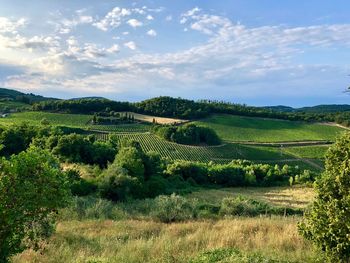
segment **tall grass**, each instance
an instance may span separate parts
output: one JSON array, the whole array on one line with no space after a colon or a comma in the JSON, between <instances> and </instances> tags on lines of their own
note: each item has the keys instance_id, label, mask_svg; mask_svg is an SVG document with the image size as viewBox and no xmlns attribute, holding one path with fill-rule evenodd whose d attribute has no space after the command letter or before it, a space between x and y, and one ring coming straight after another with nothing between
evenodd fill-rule
<instances>
[{"instance_id":1,"label":"tall grass","mask_svg":"<svg viewBox=\"0 0 350 263\"><path fill-rule=\"evenodd\" d=\"M291 217L286 218L278 217L270 218L240 218L215 221L196 221L168 224L151 221L124 220L120 221L72 221L62 222L57 226L57 231L43 251L37 252L29 250L13 258L13 263L32 262L126 262L130 263L135 262L189 262L203 252L219 248L235 248L249 254L258 252L265 257L292 262L315 262L316 254L312 249L309 243L305 242L298 234L296 225L298 219ZM271 262L269 261L252 261L256 262Z\"/></svg>"}]
</instances>

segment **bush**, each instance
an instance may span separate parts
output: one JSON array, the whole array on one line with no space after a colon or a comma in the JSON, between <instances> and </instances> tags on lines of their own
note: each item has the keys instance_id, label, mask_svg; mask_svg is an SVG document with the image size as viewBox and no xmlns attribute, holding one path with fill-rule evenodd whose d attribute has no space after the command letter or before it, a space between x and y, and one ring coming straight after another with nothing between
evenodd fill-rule
<instances>
[{"instance_id":1,"label":"bush","mask_svg":"<svg viewBox=\"0 0 350 263\"><path fill-rule=\"evenodd\" d=\"M228 165L214 165L216 166L211 166L209 169L209 177L211 182L217 184L225 186L233 187L236 186L241 186L245 184L245 180L244 179L245 173L243 169L241 167Z\"/></svg>"},{"instance_id":2,"label":"bush","mask_svg":"<svg viewBox=\"0 0 350 263\"><path fill-rule=\"evenodd\" d=\"M241 252L237 249L233 248L220 248L209 251L204 252L192 259L189 263L217 263L221 262L230 263L288 263L293 261L285 261L277 260L265 257L258 253L245 253Z\"/></svg>"},{"instance_id":3,"label":"bush","mask_svg":"<svg viewBox=\"0 0 350 263\"><path fill-rule=\"evenodd\" d=\"M175 162L167 166L166 174L170 176L170 177L176 175L180 176L184 179L186 180L190 178L191 178L198 184L204 184L208 183L207 169L206 164L187 161L175 161Z\"/></svg>"},{"instance_id":4,"label":"bush","mask_svg":"<svg viewBox=\"0 0 350 263\"><path fill-rule=\"evenodd\" d=\"M147 193L147 197L155 197L162 194L165 194L167 190L168 186L168 181L162 177L160 176L152 176L147 182L146 180L145 186Z\"/></svg>"},{"instance_id":5,"label":"bush","mask_svg":"<svg viewBox=\"0 0 350 263\"><path fill-rule=\"evenodd\" d=\"M80 174L78 170L70 169L65 172L70 183L70 187L72 195L77 196L85 196L94 193L97 189L97 185L94 183L86 180L80 177Z\"/></svg>"},{"instance_id":6,"label":"bush","mask_svg":"<svg viewBox=\"0 0 350 263\"><path fill-rule=\"evenodd\" d=\"M158 136L166 140L174 142L181 144L192 145L204 144L211 145L218 145L222 142L215 131L208 127L200 126L191 123L180 126L154 126L153 130Z\"/></svg>"},{"instance_id":7,"label":"bush","mask_svg":"<svg viewBox=\"0 0 350 263\"><path fill-rule=\"evenodd\" d=\"M232 197L222 199L220 210L219 214L223 216L246 216L250 217L264 214L269 215L300 215L304 212L302 210L284 207L278 207L272 206L266 203L252 199L246 198L242 196L231 198Z\"/></svg>"},{"instance_id":8,"label":"bush","mask_svg":"<svg viewBox=\"0 0 350 263\"><path fill-rule=\"evenodd\" d=\"M89 220L94 219L98 220L113 219L113 220L122 219L126 217L125 213L110 201L104 199L92 197L92 196L86 197L75 197L71 203L70 206L64 209L61 214L61 220Z\"/></svg>"},{"instance_id":9,"label":"bush","mask_svg":"<svg viewBox=\"0 0 350 263\"><path fill-rule=\"evenodd\" d=\"M30 149L17 155L12 155L9 160L4 158L0 160L0 262L8 262L8 258L12 255L21 252L27 247L32 246L36 248L42 239L47 237L54 230L54 219L53 214L66 205L69 198L69 184L67 179L64 174L60 171L58 161L47 152L34 148Z\"/></svg>"},{"instance_id":10,"label":"bush","mask_svg":"<svg viewBox=\"0 0 350 263\"><path fill-rule=\"evenodd\" d=\"M197 200L189 200L185 198L178 195L173 194L169 196L160 196L155 199L154 211L152 213L152 217L155 219L165 223L168 223L193 219L197 218Z\"/></svg>"},{"instance_id":11,"label":"bush","mask_svg":"<svg viewBox=\"0 0 350 263\"><path fill-rule=\"evenodd\" d=\"M110 175L103 177L99 185L100 194L104 198L114 201L121 201L125 200L129 198L138 198L143 196L142 186L138 179L124 174L120 174L118 175Z\"/></svg>"},{"instance_id":12,"label":"bush","mask_svg":"<svg viewBox=\"0 0 350 263\"><path fill-rule=\"evenodd\" d=\"M350 254L350 241L349 237L350 213L350 133L346 133L342 137L338 138L336 142L328 151L326 155L326 160L325 171L321 177L316 180L316 190L317 196L310 211L305 215L305 219L299 226L300 232L305 238L311 240L316 246L325 251L331 262L349 262Z\"/></svg>"}]
</instances>

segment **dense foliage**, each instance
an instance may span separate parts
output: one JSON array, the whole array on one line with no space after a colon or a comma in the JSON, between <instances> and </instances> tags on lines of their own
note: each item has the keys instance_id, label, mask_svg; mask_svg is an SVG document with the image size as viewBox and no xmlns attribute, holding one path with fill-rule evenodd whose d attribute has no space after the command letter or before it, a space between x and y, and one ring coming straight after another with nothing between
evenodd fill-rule
<instances>
[{"instance_id":1,"label":"dense foliage","mask_svg":"<svg viewBox=\"0 0 350 263\"><path fill-rule=\"evenodd\" d=\"M328 151L326 155L326 161L325 172L316 182L316 188L317 196L310 212L306 214L305 219L300 225L301 233L308 239L312 241L328 255L332 262L349 262L350 254L350 238L349 240L350 219L350 134L348 133L340 137L337 141Z\"/></svg>"},{"instance_id":2,"label":"dense foliage","mask_svg":"<svg viewBox=\"0 0 350 263\"><path fill-rule=\"evenodd\" d=\"M93 114L97 112L125 111L130 111L132 108L131 104L127 102L119 102L106 99L92 98L87 99L62 100L47 101L43 101L39 103L33 105L33 109L39 111L48 111L57 112L74 113L89 114Z\"/></svg>"},{"instance_id":3,"label":"dense foliage","mask_svg":"<svg viewBox=\"0 0 350 263\"><path fill-rule=\"evenodd\" d=\"M213 129L206 127L202 126L198 126L191 123L192 124L187 124L180 126L154 126L152 131L160 137L168 141L179 143L179 144L194 145L204 144L209 145L218 145L221 143L220 139Z\"/></svg>"},{"instance_id":4,"label":"dense foliage","mask_svg":"<svg viewBox=\"0 0 350 263\"><path fill-rule=\"evenodd\" d=\"M20 252L30 246L37 247L39 241L52 233L54 218L52 215L60 208L65 206L69 196L68 182L66 178L59 168L59 163L51 156L49 152L40 150L36 148L32 148L27 151L23 152L18 155L13 155L8 160L4 158L0 160L0 262L7 262L10 256Z\"/></svg>"},{"instance_id":5,"label":"dense foliage","mask_svg":"<svg viewBox=\"0 0 350 263\"><path fill-rule=\"evenodd\" d=\"M202 100L197 102L180 98L162 97L155 98L136 103L122 102L113 101L105 99L86 99L66 100L42 101L33 105L33 109L39 111L47 111L73 113L92 114L97 112L107 114L111 116L118 111L134 111L140 113L166 117L174 117L188 119L196 119L205 117L215 113L223 113L244 116L272 118L302 121L332 121L349 126L349 122L350 112L340 110L338 111L320 112L319 110L311 111L280 111L279 109L249 106L242 104L229 103L221 101Z\"/></svg>"}]
</instances>

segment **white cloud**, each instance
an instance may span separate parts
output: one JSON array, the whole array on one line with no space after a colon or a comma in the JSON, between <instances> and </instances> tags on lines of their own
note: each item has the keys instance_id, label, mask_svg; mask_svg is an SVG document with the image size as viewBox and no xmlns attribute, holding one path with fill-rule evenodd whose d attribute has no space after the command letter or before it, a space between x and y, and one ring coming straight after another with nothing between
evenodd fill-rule
<instances>
[{"instance_id":1,"label":"white cloud","mask_svg":"<svg viewBox=\"0 0 350 263\"><path fill-rule=\"evenodd\" d=\"M165 20L168 21L172 21L173 18L172 15L167 15L169 16L166 16Z\"/></svg>"},{"instance_id":2,"label":"white cloud","mask_svg":"<svg viewBox=\"0 0 350 263\"><path fill-rule=\"evenodd\" d=\"M92 24L96 27L101 30L106 31L110 28L115 28L120 26L122 22L124 17L130 16L132 13L129 9L117 7L114 7L112 11L108 12L104 18Z\"/></svg>"},{"instance_id":3,"label":"white cloud","mask_svg":"<svg viewBox=\"0 0 350 263\"><path fill-rule=\"evenodd\" d=\"M6 17L0 17L0 33L11 33L16 34L18 29L24 27L28 23L26 19L24 18L16 19L10 19Z\"/></svg>"},{"instance_id":4,"label":"white cloud","mask_svg":"<svg viewBox=\"0 0 350 263\"><path fill-rule=\"evenodd\" d=\"M107 52L112 53L118 53L120 50L119 45L116 44L112 45L109 49L108 47Z\"/></svg>"},{"instance_id":5,"label":"white cloud","mask_svg":"<svg viewBox=\"0 0 350 263\"><path fill-rule=\"evenodd\" d=\"M136 19L131 19L127 21L127 25L128 24L132 27L134 28L142 26L143 24L142 22Z\"/></svg>"},{"instance_id":6,"label":"white cloud","mask_svg":"<svg viewBox=\"0 0 350 263\"><path fill-rule=\"evenodd\" d=\"M131 41L124 43L124 47L125 46L132 50L136 50L137 47L136 46L135 42Z\"/></svg>"},{"instance_id":7,"label":"white cloud","mask_svg":"<svg viewBox=\"0 0 350 263\"><path fill-rule=\"evenodd\" d=\"M148 35L153 37L157 36L157 32L153 29L152 29L148 31L147 34Z\"/></svg>"},{"instance_id":8,"label":"white cloud","mask_svg":"<svg viewBox=\"0 0 350 263\"><path fill-rule=\"evenodd\" d=\"M151 15L147 15L146 19L149 20L154 20L154 17Z\"/></svg>"}]
</instances>

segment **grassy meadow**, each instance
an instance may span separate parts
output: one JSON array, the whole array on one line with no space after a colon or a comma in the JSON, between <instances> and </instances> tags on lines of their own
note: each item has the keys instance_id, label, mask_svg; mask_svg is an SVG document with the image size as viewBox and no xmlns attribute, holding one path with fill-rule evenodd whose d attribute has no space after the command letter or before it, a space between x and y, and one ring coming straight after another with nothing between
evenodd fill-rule
<instances>
[{"instance_id":1,"label":"grassy meadow","mask_svg":"<svg viewBox=\"0 0 350 263\"><path fill-rule=\"evenodd\" d=\"M113 221L109 220L95 221L70 221L60 222L57 227L57 231L46 246L44 250L40 252L28 250L13 258L13 263L53 262L58 263L82 262L101 263L141 263L145 262L160 263L166 262L181 263L195 262L203 252L213 251L215 249L224 249L229 250L233 248L240 250L252 259L248 261L243 258L221 256L220 259L199 261L198 262L294 262L314 262L317 255L309 243L305 242L299 235L296 226L299 218L287 218L279 217L263 218L237 218L215 221L207 220L167 224L150 221L129 220Z\"/></svg>"},{"instance_id":2,"label":"grassy meadow","mask_svg":"<svg viewBox=\"0 0 350 263\"><path fill-rule=\"evenodd\" d=\"M298 141L317 140L327 140L334 141L337 135L344 130L343 128L328 125L318 124L314 124L281 120L273 119L268 119L227 115L222 114L220 115L215 115L196 122L199 124L207 126L215 130L222 139L230 141L235 141L274 142Z\"/></svg>"}]
</instances>

